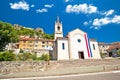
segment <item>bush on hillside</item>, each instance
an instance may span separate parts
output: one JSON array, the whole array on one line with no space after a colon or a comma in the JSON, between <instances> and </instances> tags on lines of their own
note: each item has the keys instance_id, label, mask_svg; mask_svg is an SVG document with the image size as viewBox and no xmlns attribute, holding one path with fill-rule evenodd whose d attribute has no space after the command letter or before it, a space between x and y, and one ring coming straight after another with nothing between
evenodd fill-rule
<instances>
[{"instance_id":1,"label":"bush on hillside","mask_svg":"<svg viewBox=\"0 0 120 80\"><path fill-rule=\"evenodd\" d=\"M14 53L13 55L13 53L9 51L4 51L6 52L1 52L0 55L0 61L12 61L16 60L15 55Z\"/></svg>"}]
</instances>

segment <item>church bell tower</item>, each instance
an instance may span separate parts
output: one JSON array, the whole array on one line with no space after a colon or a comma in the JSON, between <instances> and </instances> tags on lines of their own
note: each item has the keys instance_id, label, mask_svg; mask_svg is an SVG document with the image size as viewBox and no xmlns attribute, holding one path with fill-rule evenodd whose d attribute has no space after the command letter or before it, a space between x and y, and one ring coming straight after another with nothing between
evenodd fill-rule
<instances>
[{"instance_id":1,"label":"church bell tower","mask_svg":"<svg viewBox=\"0 0 120 80\"><path fill-rule=\"evenodd\" d=\"M56 40L58 36L59 37L63 37L62 24L63 23L59 21L59 17L57 15L57 21L56 19L55 24L54 31L55 29L54 34L54 40Z\"/></svg>"}]
</instances>

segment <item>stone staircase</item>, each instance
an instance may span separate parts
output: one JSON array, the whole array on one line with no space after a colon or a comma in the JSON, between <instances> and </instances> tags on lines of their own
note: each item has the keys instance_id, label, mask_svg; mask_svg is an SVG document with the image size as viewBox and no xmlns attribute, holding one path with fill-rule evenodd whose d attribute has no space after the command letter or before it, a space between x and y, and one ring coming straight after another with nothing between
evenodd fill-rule
<instances>
[{"instance_id":1,"label":"stone staircase","mask_svg":"<svg viewBox=\"0 0 120 80\"><path fill-rule=\"evenodd\" d=\"M120 65L120 59L79 59L81 60L77 60L65 61L50 61L50 65L47 66L47 69L50 70L59 69L64 68L77 67L81 67L94 66L99 66L112 65Z\"/></svg>"}]
</instances>

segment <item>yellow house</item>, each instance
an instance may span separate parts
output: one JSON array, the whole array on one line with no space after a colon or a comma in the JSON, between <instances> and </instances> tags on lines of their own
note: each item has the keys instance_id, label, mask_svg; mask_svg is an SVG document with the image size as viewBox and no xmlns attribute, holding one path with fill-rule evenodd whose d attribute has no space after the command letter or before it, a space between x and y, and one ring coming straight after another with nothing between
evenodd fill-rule
<instances>
[{"instance_id":1,"label":"yellow house","mask_svg":"<svg viewBox=\"0 0 120 80\"><path fill-rule=\"evenodd\" d=\"M21 38L19 42L19 49L21 49L26 52L37 52L43 50L53 50L53 42L55 41L46 39L30 38Z\"/></svg>"}]
</instances>

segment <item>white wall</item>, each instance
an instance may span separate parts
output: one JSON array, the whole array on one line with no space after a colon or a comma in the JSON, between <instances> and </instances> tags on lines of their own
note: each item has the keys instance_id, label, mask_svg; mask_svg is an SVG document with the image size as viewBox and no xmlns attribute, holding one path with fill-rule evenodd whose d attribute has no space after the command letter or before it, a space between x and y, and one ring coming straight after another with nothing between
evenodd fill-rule
<instances>
[{"instance_id":1,"label":"white wall","mask_svg":"<svg viewBox=\"0 0 120 80\"><path fill-rule=\"evenodd\" d=\"M96 59L101 59L100 52L99 53L98 43L95 41L90 41L90 45L93 57L91 58ZM94 50L93 45L94 43L95 48Z\"/></svg>"},{"instance_id":2,"label":"white wall","mask_svg":"<svg viewBox=\"0 0 120 80\"><path fill-rule=\"evenodd\" d=\"M74 30L70 32L69 32L68 36L69 40L68 38L69 42L69 43L70 57L72 59L79 59L78 51L79 52L83 52L84 54L84 59L89 59L87 49L84 35L86 34L86 33L78 29L77 29L75 30ZM78 42L78 39L82 40L80 41L82 42Z\"/></svg>"},{"instance_id":3,"label":"white wall","mask_svg":"<svg viewBox=\"0 0 120 80\"><path fill-rule=\"evenodd\" d=\"M71 45L71 49L70 47L72 54L72 58L75 59L79 59L78 51L79 52L83 52L84 54L84 58L87 59L88 58L88 54L87 51L85 39L83 35L79 34L75 34L71 39L70 41ZM82 42L78 42L78 39L82 40L80 41Z\"/></svg>"},{"instance_id":4,"label":"white wall","mask_svg":"<svg viewBox=\"0 0 120 80\"><path fill-rule=\"evenodd\" d=\"M51 46L45 46L45 49L49 50L53 50L53 47Z\"/></svg>"},{"instance_id":5,"label":"white wall","mask_svg":"<svg viewBox=\"0 0 120 80\"><path fill-rule=\"evenodd\" d=\"M57 40L57 60L69 60L69 56L68 47L68 40ZM62 49L62 43L64 43L64 49Z\"/></svg>"}]
</instances>

